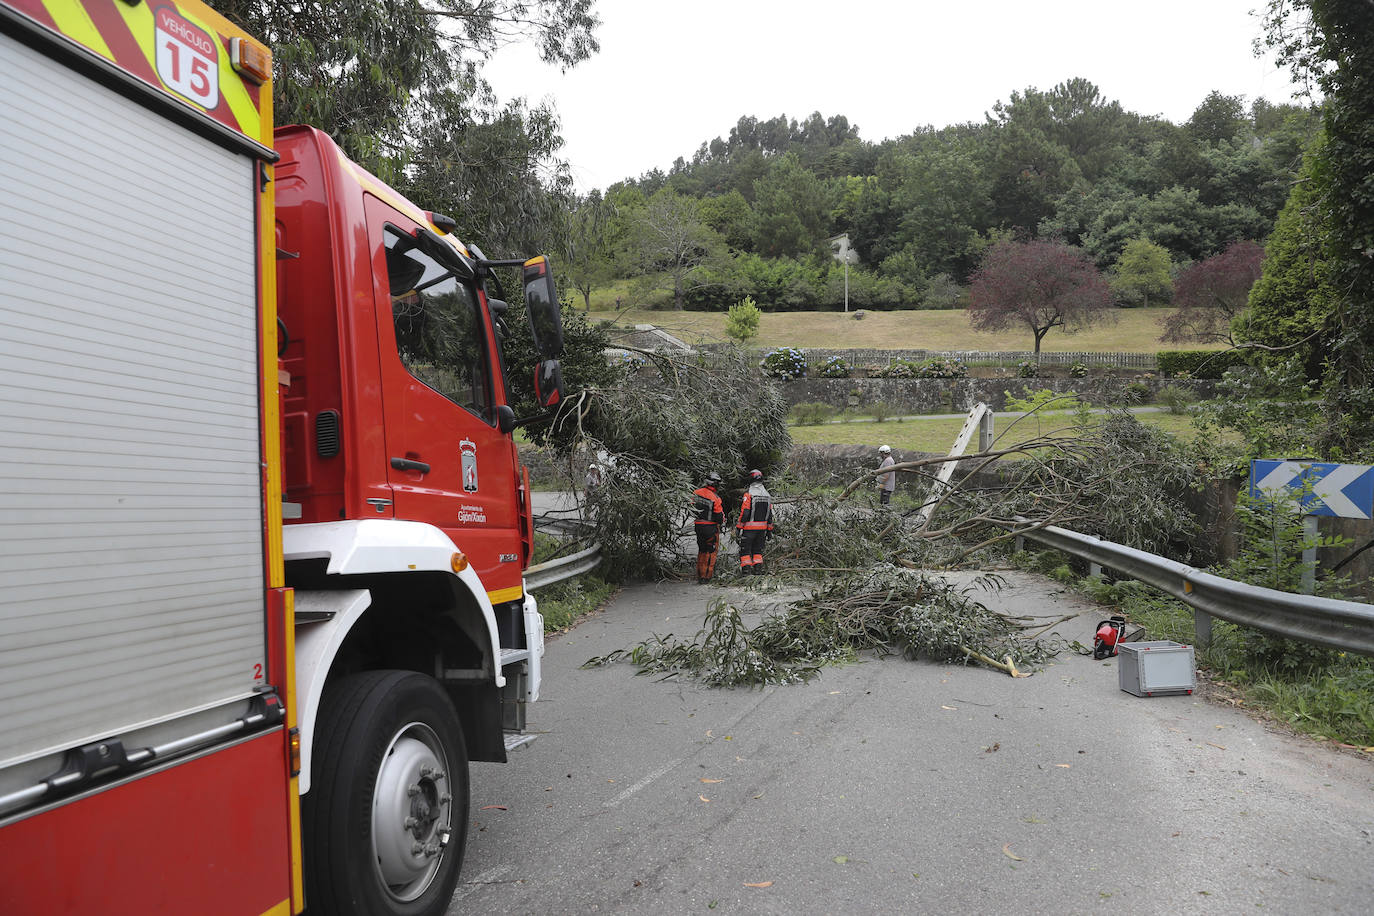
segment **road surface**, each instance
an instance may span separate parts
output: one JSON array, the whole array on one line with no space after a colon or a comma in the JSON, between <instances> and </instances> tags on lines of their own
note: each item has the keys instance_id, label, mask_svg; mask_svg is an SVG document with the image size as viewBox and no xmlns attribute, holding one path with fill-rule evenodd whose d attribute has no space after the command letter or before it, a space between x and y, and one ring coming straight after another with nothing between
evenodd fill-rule
<instances>
[{"instance_id":1,"label":"road surface","mask_svg":"<svg viewBox=\"0 0 1374 916\"><path fill-rule=\"evenodd\" d=\"M449 913L551 913L1370 913L1374 897L1374 767L1367 758L1272 731L1239 711L1189 696L1140 699L1118 689L1116 663L1066 653L1032 678L1016 679L986 669L891 658L829 669L808 685L712 691L684 679L637 678L628 664L581 670L582 661L657 634L694 634L708 599L739 594L721 588L665 583L626 587L607 609L548 642L543 695L528 717L539 739L504 765L474 764L471 821L463 879ZM1012 573L1011 587L986 602L1049 618L1080 612L1057 632L1088 644L1102 610L1038 577Z\"/></svg>"}]
</instances>

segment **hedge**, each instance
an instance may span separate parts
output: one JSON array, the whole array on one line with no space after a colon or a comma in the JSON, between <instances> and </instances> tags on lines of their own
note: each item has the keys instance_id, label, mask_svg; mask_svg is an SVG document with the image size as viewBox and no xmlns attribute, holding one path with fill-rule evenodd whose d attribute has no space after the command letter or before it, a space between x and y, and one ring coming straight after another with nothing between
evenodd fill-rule
<instances>
[{"instance_id":1,"label":"hedge","mask_svg":"<svg viewBox=\"0 0 1374 916\"><path fill-rule=\"evenodd\" d=\"M1157 367L1161 375L1166 378L1181 377L1216 380L1228 369L1246 365L1246 361L1241 351L1234 350L1214 351L1159 351L1156 355Z\"/></svg>"}]
</instances>

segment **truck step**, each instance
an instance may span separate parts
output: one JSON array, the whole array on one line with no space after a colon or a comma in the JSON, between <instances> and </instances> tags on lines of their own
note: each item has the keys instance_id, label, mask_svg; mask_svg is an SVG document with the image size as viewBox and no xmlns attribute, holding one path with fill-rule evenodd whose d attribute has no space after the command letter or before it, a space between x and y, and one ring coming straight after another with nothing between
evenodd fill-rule
<instances>
[{"instance_id":1,"label":"truck step","mask_svg":"<svg viewBox=\"0 0 1374 916\"><path fill-rule=\"evenodd\" d=\"M502 647L500 655L502 668L517 662L527 660L530 656L528 648L510 648Z\"/></svg>"},{"instance_id":2,"label":"truck step","mask_svg":"<svg viewBox=\"0 0 1374 916\"><path fill-rule=\"evenodd\" d=\"M521 748L526 747L534 741L538 735L527 733L506 732L504 738L505 749L508 752Z\"/></svg>"}]
</instances>

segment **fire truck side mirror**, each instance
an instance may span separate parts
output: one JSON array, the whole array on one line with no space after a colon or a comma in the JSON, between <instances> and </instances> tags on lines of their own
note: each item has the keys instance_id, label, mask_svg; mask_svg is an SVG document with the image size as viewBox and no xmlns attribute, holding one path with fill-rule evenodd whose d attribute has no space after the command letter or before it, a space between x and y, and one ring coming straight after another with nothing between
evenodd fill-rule
<instances>
[{"instance_id":1,"label":"fire truck side mirror","mask_svg":"<svg viewBox=\"0 0 1374 916\"><path fill-rule=\"evenodd\" d=\"M498 430L503 434L509 434L517 427L517 421L513 409L507 405L498 405L496 410Z\"/></svg>"},{"instance_id":2,"label":"fire truck side mirror","mask_svg":"<svg viewBox=\"0 0 1374 916\"><path fill-rule=\"evenodd\" d=\"M553 361L555 370L557 366L556 358L562 354L564 348L560 309L550 264L544 256L538 256L525 262L523 268L523 276L525 299L529 314L531 331L536 352L542 361Z\"/></svg>"},{"instance_id":3,"label":"fire truck side mirror","mask_svg":"<svg viewBox=\"0 0 1374 916\"><path fill-rule=\"evenodd\" d=\"M555 359L541 360L535 367L535 390L536 398L540 406L546 410L554 408L561 402L563 394L563 381L559 361Z\"/></svg>"}]
</instances>

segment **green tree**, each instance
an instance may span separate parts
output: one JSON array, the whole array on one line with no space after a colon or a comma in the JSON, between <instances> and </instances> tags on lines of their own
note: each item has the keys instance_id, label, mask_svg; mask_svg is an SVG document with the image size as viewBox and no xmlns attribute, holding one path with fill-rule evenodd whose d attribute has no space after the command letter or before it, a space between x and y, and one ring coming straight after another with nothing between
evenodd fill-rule
<instances>
[{"instance_id":1,"label":"green tree","mask_svg":"<svg viewBox=\"0 0 1374 916\"><path fill-rule=\"evenodd\" d=\"M1189 133L1198 143L1214 145L1229 140L1246 131L1249 126L1243 98L1236 96L1228 96L1214 90L1210 92L1194 112L1187 123L1186 128Z\"/></svg>"},{"instance_id":2,"label":"green tree","mask_svg":"<svg viewBox=\"0 0 1374 916\"><path fill-rule=\"evenodd\" d=\"M216 9L271 45L275 77L274 106L278 123L307 123L328 132L351 157L390 182L400 174L417 139L434 125L421 114L433 94L447 91L462 99L464 110L493 112L496 108L491 88L482 75L483 63L496 48L515 41L534 41L544 61L570 68L598 51L595 33L600 21L592 11L593 0L355 0L345 3L311 0L287 4L269 0L216 0ZM439 108L452 109L451 99Z\"/></svg>"},{"instance_id":3,"label":"green tree","mask_svg":"<svg viewBox=\"0 0 1374 916\"><path fill-rule=\"evenodd\" d=\"M1117 263L1111 285L1118 301L1123 305L1148 307L1167 303L1172 295L1171 261L1168 251L1162 247L1143 239L1135 239L1127 242Z\"/></svg>"},{"instance_id":4,"label":"green tree","mask_svg":"<svg viewBox=\"0 0 1374 916\"><path fill-rule=\"evenodd\" d=\"M1317 85L1324 95L1323 120L1327 140L1316 154L1313 178L1318 190L1318 206L1327 230L1329 283L1336 296L1322 335L1329 354L1324 390L1328 427L1321 444L1330 457L1374 454L1374 269L1374 185L1369 180L1374 151L1374 63L1374 5L1362 0L1270 0L1267 12L1267 40L1301 76Z\"/></svg>"},{"instance_id":5,"label":"green tree","mask_svg":"<svg viewBox=\"0 0 1374 916\"><path fill-rule=\"evenodd\" d=\"M761 314L752 297L746 297L730 307L727 315L725 329L728 337L742 344L758 335L761 318Z\"/></svg>"},{"instance_id":6,"label":"green tree","mask_svg":"<svg viewBox=\"0 0 1374 916\"><path fill-rule=\"evenodd\" d=\"M709 227L722 236L728 246L738 250L752 250L752 230L753 211L749 203L739 191L733 189L726 194L703 198L699 204L699 213L701 218Z\"/></svg>"},{"instance_id":7,"label":"green tree","mask_svg":"<svg viewBox=\"0 0 1374 916\"><path fill-rule=\"evenodd\" d=\"M773 163L766 175L754 183L753 232L754 251L771 256L795 256L815 252L828 234L830 213L833 208L832 198L826 185L811 172L804 168L796 154L789 152Z\"/></svg>"},{"instance_id":8,"label":"green tree","mask_svg":"<svg viewBox=\"0 0 1374 916\"><path fill-rule=\"evenodd\" d=\"M593 290L609 283L614 278L614 206L595 190L579 201L567 212L568 229L567 233L566 272L568 284L583 296L585 309L590 310L590 297Z\"/></svg>"},{"instance_id":9,"label":"green tree","mask_svg":"<svg viewBox=\"0 0 1374 916\"><path fill-rule=\"evenodd\" d=\"M426 208L452 216L457 221L459 238L479 245L489 257L518 257L542 251L563 252L569 248L567 212L572 202L572 181L567 165L557 156L562 144L557 117L547 105L528 110L522 100L511 101L497 111L469 108L460 94L446 90L435 94L425 105L431 127L421 134L408 154L409 166L394 182L397 189Z\"/></svg>"},{"instance_id":10,"label":"green tree","mask_svg":"<svg viewBox=\"0 0 1374 916\"><path fill-rule=\"evenodd\" d=\"M1238 342L1257 346L1269 361L1297 358L1310 380L1320 379L1324 356L1319 334L1333 314L1338 295L1330 285L1327 246L1328 230L1319 211L1320 190L1313 178L1315 153L1308 158L1266 246L1266 256L1260 277L1251 290L1243 323L1237 329Z\"/></svg>"},{"instance_id":11,"label":"green tree","mask_svg":"<svg viewBox=\"0 0 1374 916\"><path fill-rule=\"evenodd\" d=\"M650 197L634 223L634 245L640 270L646 278L662 276L673 295L674 309L682 309L685 295L710 283L709 273L705 269L711 262L723 256L723 241L700 218L696 201L665 188Z\"/></svg>"}]
</instances>

